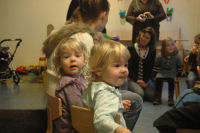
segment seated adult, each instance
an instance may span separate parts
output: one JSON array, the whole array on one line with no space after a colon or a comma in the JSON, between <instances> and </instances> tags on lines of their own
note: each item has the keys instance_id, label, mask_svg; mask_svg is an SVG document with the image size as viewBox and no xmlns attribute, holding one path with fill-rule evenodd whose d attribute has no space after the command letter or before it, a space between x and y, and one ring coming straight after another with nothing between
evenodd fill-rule
<instances>
[{"instance_id":1,"label":"seated adult","mask_svg":"<svg viewBox=\"0 0 200 133\"><path fill-rule=\"evenodd\" d=\"M130 78L128 86L129 86L130 91L134 92L138 94L143 97L144 97L144 101L145 100L153 101L154 97L154 85L152 79L152 71L154 64L156 55L155 44L155 33L153 28L149 27L147 27L140 31L135 44L133 46L129 47L128 48L131 55L128 66L129 72L129 78Z\"/></svg>"}]
</instances>

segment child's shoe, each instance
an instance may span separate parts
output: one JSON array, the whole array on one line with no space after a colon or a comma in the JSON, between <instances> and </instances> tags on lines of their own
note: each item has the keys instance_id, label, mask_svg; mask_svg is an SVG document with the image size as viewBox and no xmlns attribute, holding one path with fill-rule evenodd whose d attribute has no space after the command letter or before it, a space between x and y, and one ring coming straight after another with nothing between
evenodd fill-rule
<instances>
[{"instance_id":1,"label":"child's shoe","mask_svg":"<svg viewBox=\"0 0 200 133\"><path fill-rule=\"evenodd\" d=\"M174 104L174 100L173 99L169 99L168 102L168 106L173 106Z\"/></svg>"},{"instance_id":2,"label":"child's shoe","mask_svg":"<svg viewBox=\"0 0 200 133\"><path fill-rule=\"evenodd\" d=\"M161 100L157 98L153 101L153 105L157 105L161 104Z\"/></svg>"}]
</instances>

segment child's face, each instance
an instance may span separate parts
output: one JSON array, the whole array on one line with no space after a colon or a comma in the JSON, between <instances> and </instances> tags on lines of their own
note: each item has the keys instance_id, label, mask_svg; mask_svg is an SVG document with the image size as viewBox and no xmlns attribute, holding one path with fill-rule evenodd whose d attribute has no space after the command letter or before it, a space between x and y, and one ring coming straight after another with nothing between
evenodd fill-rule
<instances>
[{"instance_id":1,"label":"child's face","mask_svg":"<svg viewBox=\"0 0 200 133\"><path fill-rule=\"evenodd\" d=\"M106 69L101 71L99 76L102 81L107 83L111 85L112 86L121 86L124 82L125 79L127 79L128 73L128 62L123 61L125 60L119 61L117 61L111 60L106 68Z\"/></svg>"},{"instance_id":2,"label":"child's face","mask_svg":"<svg viewBox=\"0 0 200 133\"><path fill-rule=\"evenodd\" d=\"M145 46L149 44L147 43L149 43L151 39L151 35L148 33L142 33L140 36L140 45Z\"/></svg>"},{"instance_id":3,"label":"child's face","mask_svg":"<svg viewBox=\"0 0 200 133\"><path fill-rule=\"evenodd\" d=\"M175 47L172 41L167 41L166 46L166 52L169 53L173 53L175 48Z\"/></svg>"},{"instance_id":4,"label":"child's face","mask_svg":"<svg viewBox=\"0 0 200 133\"><path fill-rule=\"evenodd\" d=\"M71 52L67 52L62 55L60 59L60 63L61 67L63 70L64 74L69 74L67 75L75 76L79 74L80 74L81 69L84 65L84 57L83 53L77 52L76 52L72 50Z\"/></svg>"}]
</instances>

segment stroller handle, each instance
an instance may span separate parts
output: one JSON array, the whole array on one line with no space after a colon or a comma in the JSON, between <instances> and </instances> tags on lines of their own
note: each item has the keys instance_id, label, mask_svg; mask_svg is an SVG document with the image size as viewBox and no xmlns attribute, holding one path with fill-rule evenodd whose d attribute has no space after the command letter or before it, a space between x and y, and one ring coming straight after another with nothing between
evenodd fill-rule
<instances>
[{"instance_id":1,"label":"stroller handle","mask_svg":"<svg viewBox=\"0 0 200 133\"><path fill-rule=\"evenodd\" d=\"M16 39L5 39L0 42L0 46L3 42L10 41L18 41L17 46L19 46L22 41L23 40L18 38Z\"/></svg>"}]
</instances>

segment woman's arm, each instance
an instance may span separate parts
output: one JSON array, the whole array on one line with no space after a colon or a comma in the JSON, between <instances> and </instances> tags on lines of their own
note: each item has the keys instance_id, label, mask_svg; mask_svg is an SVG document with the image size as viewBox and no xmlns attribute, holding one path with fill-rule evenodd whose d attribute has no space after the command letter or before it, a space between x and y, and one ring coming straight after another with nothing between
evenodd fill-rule
<instances>
[{"instance_id":1,"label":"woman's arm","mask_svg":"<svg viewBox=\"0 0 200 133\"><path fill-rule=\"evenodd\" d=\"M132 25L135 23L137 15L136 17L134 13L133 14L134 8L134 2L133 0L129 6L128 11L126 17L126 21Z\"/></svg>"},{"instance_id":2,"label":"woman's arm","mask_svg":"<svg viewBox=\"0 0 200 133\"><path fill-rule=\"evenodd\" d=\"M160 2L159 0L157 5L156 5L158 8L157 13L158 11L157 15L154 16L154 19L158 22L159 22L165 19L166 18L166 14L161 3Z\"/></svg>"}]
</instances>

